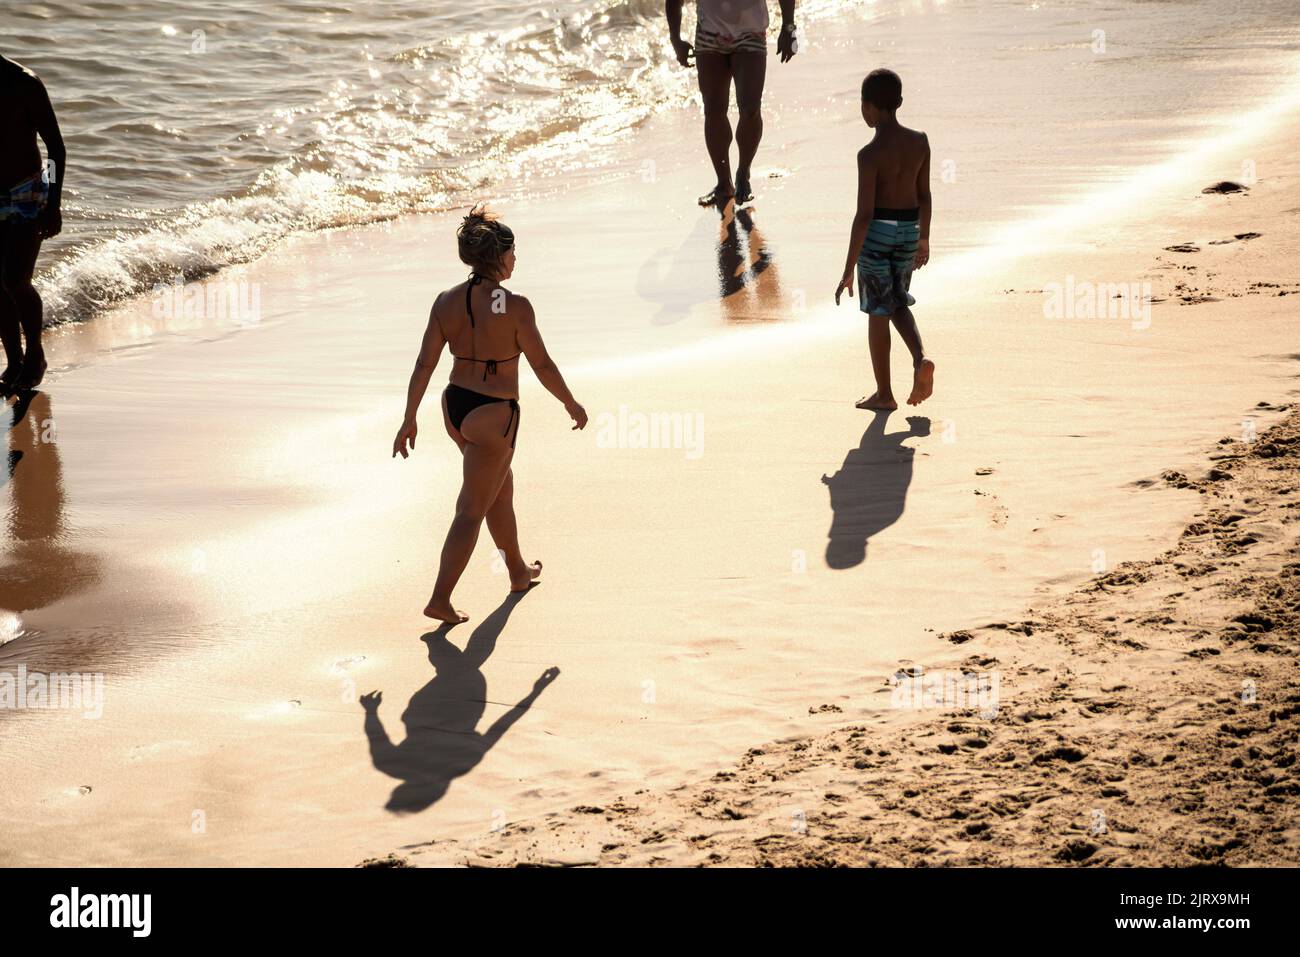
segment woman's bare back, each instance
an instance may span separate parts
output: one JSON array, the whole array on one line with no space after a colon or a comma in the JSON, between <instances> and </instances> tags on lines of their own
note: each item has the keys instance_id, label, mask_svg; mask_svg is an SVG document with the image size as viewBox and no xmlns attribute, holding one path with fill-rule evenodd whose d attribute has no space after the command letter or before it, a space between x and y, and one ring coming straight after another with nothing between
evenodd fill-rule
<instances>
[{"instance_id":1,"label":"woman's bare back","mask_svg":"<svg viewBox=\"0 0 1300 957\"><path fill-rule=\"evenodd\" d=\"M434 302L434 317L447 341L449 350L455 359L450 379L451 383L483 394L508 398L519 398L519 362L521 350L518 340L518 314L522 304L521 299L492 280L485 279L473 284L467 281L441 293ZM473 314L473 326L466 306L467 289Z\"/></svg>"}]
</instances>

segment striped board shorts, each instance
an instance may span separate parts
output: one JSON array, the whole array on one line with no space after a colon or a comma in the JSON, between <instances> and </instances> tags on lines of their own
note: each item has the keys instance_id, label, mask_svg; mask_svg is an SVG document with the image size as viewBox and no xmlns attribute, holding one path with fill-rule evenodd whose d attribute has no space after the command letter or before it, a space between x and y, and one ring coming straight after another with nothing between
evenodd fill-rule
<instances>
[{"instance_id":1,"label":"striped board shorts","mask_svg":"<svg viewBox=\"0 0 1300 957\"><path fill-rule=\"evenodd\" d=\"M731 35L707 29L697 24L694 47L696 54L705 53L728 55L735 53L767 53L766 31L752 31Z\"/></svg>"},{"instance_id":2,"label":"striped board shorts","mask_svg":"<svg viewBox=\"0 0 1300 957\"><path fill-rule=\"evenodd\" d=\"M908 291L920 234L918 210L899 210L876 208L858 260L857 271L861 312L885 317L916 302Z\"/></svg>"}]
</instances>

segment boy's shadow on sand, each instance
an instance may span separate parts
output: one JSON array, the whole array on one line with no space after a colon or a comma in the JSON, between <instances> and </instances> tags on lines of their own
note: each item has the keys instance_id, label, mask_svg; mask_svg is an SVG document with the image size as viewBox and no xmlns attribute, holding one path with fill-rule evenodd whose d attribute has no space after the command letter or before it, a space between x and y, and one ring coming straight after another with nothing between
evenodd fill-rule
<instances>
[{"instance_id":1,"label":"boy's shadow on sand","mask_svg":"<svg viewBox=\"0 0 1300 957\"><path fill-rule=\"evenodd\" d=\"M827 566L834 569L847 569L862 563L866 559L867 543L871 537L896 522L904 511L907 493L912 479L915 450L901 444L905 438L929 435L931 423L928 417L908 416L909 430L884 434L890 411L876 412L857 447L849 451L839 471L833 476L822 475L822 481L829 487L833 517L826 553Z\"/></svg>"},{"instance_id":2,"label":"boy's shadow on sand","mask_svg":"<svg viewBox=\"0 0 1300 957\"><path fill-rule=\"evenodd\" d=\"M480 669L492 652L508 618L525 593L512 594L474 630L463 652L447 639L452 625L444 625L422 637L437 675L413 695L401 718L407 733L401 744L393 744L377 714L383 693L375 691L361 697L361 703L366 712L364 723L373 762L378 770L401 781L385 806L390 811L404 813L423 811L444 797L452 781L473 769L559 674L558 668L549 668L537 679L531 692L497 719L485 733L475 730L486 709L486 680Z\"/></svg>"}]
</instances>

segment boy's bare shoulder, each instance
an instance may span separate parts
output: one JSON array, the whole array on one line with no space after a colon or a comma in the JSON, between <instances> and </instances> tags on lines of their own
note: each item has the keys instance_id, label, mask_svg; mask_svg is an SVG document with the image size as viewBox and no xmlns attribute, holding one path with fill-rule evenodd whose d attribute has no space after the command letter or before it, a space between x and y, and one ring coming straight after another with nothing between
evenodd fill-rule
<instances>
[{"instance_id":1,"label":"boy's bare shoulder","mask_svg":"<svg viewBox=\"0 0 1300 957\"><path fill-rule=\"evenodd\" d=\"M924 131L903 127L901 129L906 133L917 143L928 147L928 136Z\"/></svg>"}]
</instances>

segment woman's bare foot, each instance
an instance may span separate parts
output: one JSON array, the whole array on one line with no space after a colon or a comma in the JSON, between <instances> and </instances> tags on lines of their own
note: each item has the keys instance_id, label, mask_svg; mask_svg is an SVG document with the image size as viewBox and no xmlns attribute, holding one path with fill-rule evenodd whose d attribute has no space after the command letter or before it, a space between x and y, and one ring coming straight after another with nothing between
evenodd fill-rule
<instances>
[{"instance_id":1,"label":"woman's bare foot","mask_svg":"<svg viewBox=\"0 0 1300 957\"><path fill-rule=\"evenodd\" d=\"M468 616L455 609L449 601L433 598L424 610L423 614L427 617L454 624L462 623L468 620Z\"/></svg>"},{"instance_id":2,"label":"woman's bare foot","mask_svg":"<svg viewBox=\"0 0 1300 957\"><path fill-rule=\"evenodd\" d=\"M916 368L914 374L914 386L907 402L911 405L918 405L932 395L935 368L935 364L931 359L923 358Z\"/></svg>"},{"instance_id":3,"label":"woman's bare foot","mask_svg":"<svg viewBox=\"0 0 1300 957\"><path fill-rule=\"evenodd\" d=\"M511 592L524 592L530 589L535 581L539 578L542 572L542 564L539 560L530 565L526 565L520 574L511 573Z\"/></svg>"},{"instance_id":4,"label":"woman's bare foot","mask_svg":"<svg viewBox=\"0 0 1300 957\"><path fill-rule=\"evenodd\" d=\"M863 398L854 404L856 408L866 410L896 410L898 407L896 400L890 395L881 398L878 392Z\"/></svg>"}]
</instances>

